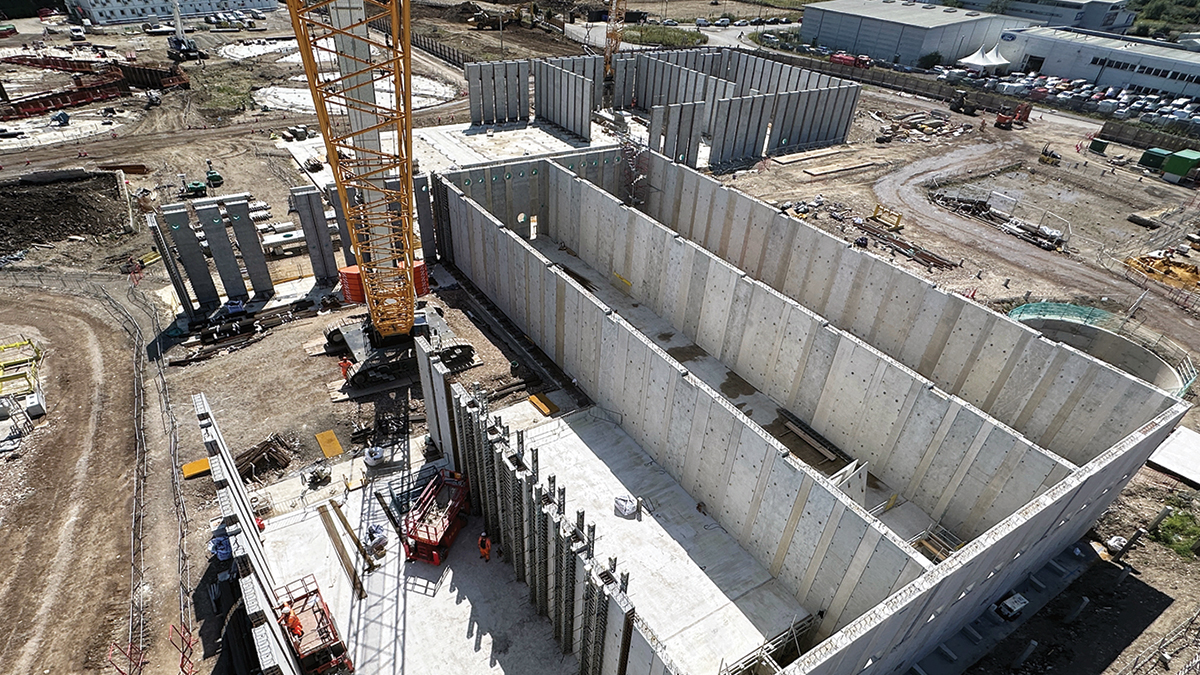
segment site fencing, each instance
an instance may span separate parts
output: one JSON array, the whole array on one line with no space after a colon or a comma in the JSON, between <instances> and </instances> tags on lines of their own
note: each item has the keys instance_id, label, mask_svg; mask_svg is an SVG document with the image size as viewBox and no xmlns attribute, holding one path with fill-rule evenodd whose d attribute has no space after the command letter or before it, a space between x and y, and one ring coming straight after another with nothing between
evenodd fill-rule
<instances>
[{"instance_id":1,"label":"site fencing","mask_svg":"<svg viewBox=\"0 0 1200 675\"><path fill-rule=\"evenodd\" d=\"M1169 391L1174 395L1182 397L1189 391L1197 376L1197 370L1187 350L1162 334L1144 327L1140 322L1097 308L1063 303L1039 302L1020 305L1009 312L1009 317L1015 320L1045 319L1058 320L1095 327L1118 335L1146 349L1165 361L1177 374L1182 384L1179 388Z\"/></svg>"},{"instance_id":2,"label":"site fencing","mask_svg":"<svg viewBox=\"0 0 1200 675\"><path fill-rule=\"evenodd\" d=\"M160 313L153 300L128 277L121 275L63 271L41 268L9 268L0 269L0 285L87 297L98 301L128 335L133 347L134 389L135 402L133 414L136 452L130 538L130 590L127 644L113 644L109 651L109 662L121 675L140 675L147 662L146 653L150 640L148 625L150 592L147 588L144 529L146 498L145 486L149 466L144 414L148 360L157 392L161 421L168 445L172 490L178 533L177 566L178 580L177 595L179 616L178 625L170 628L169 639L180 652L180 675L193 675L196 671L192 658L195 639L192 628L190 601L192 587L190 564L187 551L188 517L183 497L178 457L178 424L171 405L160 339L164 334ZM149 345L154 345L153 359L147 359Z\"/></svg>"}]
</instances>

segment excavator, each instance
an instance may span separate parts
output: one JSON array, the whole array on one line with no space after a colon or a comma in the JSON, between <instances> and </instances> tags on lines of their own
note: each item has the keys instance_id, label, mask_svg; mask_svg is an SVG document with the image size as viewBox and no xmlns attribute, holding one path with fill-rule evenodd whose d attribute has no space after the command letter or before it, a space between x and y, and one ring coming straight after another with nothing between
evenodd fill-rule
<instances>
[{"instance_id":1,"label":"excavator","mask_svg":"<svg viewBox=\"0 0 1200 675\"><path fill-rule=\"evenodd\" d=\"M969 103L967 99L967 92L964 90L957 90L954 99L951 100L949 107L951 111L969 116L975 116L977 108L974 104Z\"/></svg>"},{"instance_id":2,"label":"excavator","mask_svg":"<svg viewBox=\"0 0 1200 675\"><path fill-rule=\"evenodd\" d=\"M1014 123L1022 126L1028 122L1032 106L1027 101L1016 106L1015 108L1003 107L996 117L994 127L1006 130L1012 130Z\"/></svg>"},{"instance_id":3,"label":"excavator","mask_svg":"<svg viewBox=\"0 0 1200 675\"><path fill-rule=\"evenodd\" d=\"M346 260L348 267L357 264L368 311L365 321L336 324L325 331L327 353L351 353L355 365L346 372L351 387L364 387L393 380L415 370L415 337L424 335L450 372L464 370L475 362L473 345L456 339L438 310L418 304L414 274L418 241L414 231L414 210L411 83L410 3L400 0L367 0L347 11L330 11L330 0L286 0L326 150L325 156L334 177L354 260ZM332 81L322 79L321 72L339 70L341 77ZM374 32L377 26L388 32L383 41ZM334 2L334 10L350 2Z\"/></svg>"}]
</instances>

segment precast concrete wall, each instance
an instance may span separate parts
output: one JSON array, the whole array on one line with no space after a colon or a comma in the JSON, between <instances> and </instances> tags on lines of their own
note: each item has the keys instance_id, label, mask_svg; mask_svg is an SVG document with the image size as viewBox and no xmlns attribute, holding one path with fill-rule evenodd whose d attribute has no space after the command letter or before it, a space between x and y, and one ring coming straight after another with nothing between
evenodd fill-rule
<instances>
[{"instance_id":1,"label":"precast concrete wall","mask_svg":"<svg viewBox=\"0 0 1200 675\"><path fill-rule=\"evenodd\" d=\"M226 297L231 300L246 300L249 296L235 253L218 206L214 200L195 204L196 217L203 229L208 248L218 272Z\"/></svg>"},{"instance_id":2,"label":"precast concrete wall","mask_svg":"<svg viewBox=\"0 0 1200 675\"><path fill-rule=\"evenodd\" d=\"M613 573L593 558L595 525L585 526L586 513L579 511L569 517L565 511L565 485L559 485L554 475L539 476L536 447L526 450L521 433L512 435L499 417L490 417L486 397L476 397L457 384L451 386L453 422L457 441L456 455L462 458L462 469L470 478L474 510L481 514L494 543L505 550L518 581L528 584L531 604L552 623L553 633L563 652L578 655L581 672L599 675L627 674L628 645L632 639L634 608Z\"/></svg>"},{"instance_id":3,"label":"precast concrete wall","mask_svg":"<svg viewBox=\"0 0 1200 675\"><path fill-rule=\"evenodd\" d=\"M1093 461L954 554L920 578L799 658L783 671L788 674L837 675L848 673L875 675L904 672L943 641L961 629L1047 561L1081 538L1183 416L1190 405L1177 402L1150 420L1141 420L1141 427L1096 457Z\"/></svg>"},{"instance_id":4,"label":"precast concrete wall","mask_svg":"<svg viewBox=\"0 0 1200 675\"><path fill-rule=\"evenodd\" d=\"M591 139L591 116L594 100L594 84L584 77L552 64L544 61L534 61L535 98L535 117L556 125L588 141Z\"/></svg>"},{"instance_id":5,"label":"precast concrete wall","mask_svg":"<svg viewBox=\"0 0 1200 675\"><path fill-rule=\"evenodd\" d=\"M648 145L650 150L661 153L693 168L697 167L704 117L705 103L686 103L664 106L657 106L652 110L649 131Z\"/></svg>"},{"instance_id":6,"label":"precast concrete wall","mask_svg":"<svg viewBox=\"0 0 1200 675\"><path fill-rule=\"evenodd\" d=\"M1037 444L1076 465L1084 465L1174 403L1173 397L1075 349L1050 342L1033 330L933 284L796 219L781 215L777 209L657 155L648 156L644 212L678 233L869 344Z\"/></svg>"},{"instance_id":7,"label":"precast concrete wall","mask_svg":"<svg viewBox=\"0 0 1200 675\"><path fill-rule=\"evenodd\" d=\"M624 430L694 498L701 501L732 537L785 584L805 609L826 611L818 632L826 636L933 566L819 473L791 458L786 448L537 251L451 184L445 184L456 266L603 408L615 414Z\"/></svg>"},{"instance_id":8,"label":"precast concrete wall","mask_svg":"<svg viewBox=\"0 0 1200 675\"><path fill-rule=\"evenodd\" d=\"M703 101L708 90L710 76L703 72L691 69L651 55L639 54L637 58L637 71L640 76L638 80L637 97L638 107L644 110L650 110L654 106Z\"/></svg>"},{"instance_id":9,"label":"precast concrete wall","mask_svg":"<svg viewBox=\"0 0 1200 675\"><path fill-rule=\"evenodd\" d=\"M465 63L464 72L468 88L472 124L499 124L529 120L528 86L530 69L528 60L515 61Z\"/></svg>"},{"instance_id":10,"label":"precast concrete wall","mask_svg":"<svg viewBox=\"0 0 1200 675\"><path fill-rule=\"evenodd\" d=\"M275 291L257 229L249 215L249 204L247 199L240 198L226 203L226 209L231 227L235 235L238 247L255 295L262 297L271 297Z\"/></svg>"},{"instance_id":11,"label":"precast concrete wall","mask_svg":"<svg viewBox=\"0 0 1200 675\"><path fill-rule=\"evenodd\" d=\"M1021 319L1021 323L1035 329L1048 339L1069 345L1167 391L1178 391L1185 383L1173 367L1152 351L1122 336L1096 326L1063 319L1037 317Z\"/></svg>"},{"instance_id":12,"label":"precast concrete wall","mask_svg":"<svg viewBox=\"0 0 1200 675\"><path fill-rule=\"evenodd\" d=\"M861 86L853 83L846 83L831 87L783 93L777 94L770 136L766 148L766 155L788 154L817 147L845 142L861 92Z\"/></svg>"},{"instance_id":13,"label":"precast concrete wall","mask_svg":"<svg viewBox=\"0 0 1200 675\"><path fill-rule=\"evenodd\" d=\"M637 74L637 60L636 55L627 55L623 56L618 54L614 58L614 79L613 108L617 110L627 110L634 107L636 94Z\"/></svg>"},{"instance_id":14,"label":"precast concrete wall","mask_svg":"<svg viewBox=\"0 0 1200 675\"><path fill-rule=\"evenodd\" d=\"M604 56L573 56L569 57L551 58L545 59L546 63L582 77L587 81L592 93L590 110L598 110L603 97L604 83Z\"/></svg>"},{"instance_id":15,"label":"precast concrete wall","mask_svg":"<svg viewBox=\"0 0 1200 675\"><path fill-rule=\"evenodd\" d=\"M175 245L180 261L202 313L214 310L220 306L220 298L203 253L197 233L190 226L190 216L186 204L168 204L163 207L163 217L166 224L166 229Z\"/></svg>"},{"instance_id":16,"label":"precast concrete wall","mask_svg":"<svg viewBox=\"0 0 1200 675\"><path fill-rule=\"evenodd\" d=\"M550 204L545 234L574 251L578 257L637 301L668 321L683 334L844 451L869 466L870 470L933 518L966 540L977 536L1068 475L1075 467L1033 444L963 400L936 389L931 382L776 291L551 161L546 168Z\"/></svg>"},{"instance_id":17,"label":"precast concrete wall","mask_svg":"<svg viewBox=\"0 0 1200 675\"><path fill-rule=\"evenodd\" d=\"M717 167L762 156L769 126L774 110L775 94L716 100L712 129L712 145L709 160L710 166Z\"/></svg>"}]
</instances>

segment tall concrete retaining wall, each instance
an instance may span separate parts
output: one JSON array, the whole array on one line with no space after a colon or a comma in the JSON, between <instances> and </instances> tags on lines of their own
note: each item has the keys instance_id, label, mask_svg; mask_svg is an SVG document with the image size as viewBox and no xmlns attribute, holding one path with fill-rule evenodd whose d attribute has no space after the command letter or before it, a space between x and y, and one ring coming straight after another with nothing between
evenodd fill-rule
<instances>
[{"instance_id":1,"label":"tall concrete retaining wall","mask_svg":"<svg viewBox=\"0 0 1200 675\"><path fill-rule=\"evenodd\" d=\"M590 142L591 136L591 114L595 101L593 83L584 77L552 64L542 61L534 61L535 98L535 115L538 119L552 123Z\"/></svg>"},{"instance_id":2,"label":"tall concrete retaining wall","mask_svg":"<svg viewBox=\"0 0 1200 675\"><path fill-rule=\"evenodd\" d=\"M817 147L845 142L861 92L861 87L852 83L844 83L836 86L782 93L776 96L772 127L765 154L774 155L796 152Z\"/></svg>"},{"instance_id":3,"label":"tall concrete retaining wall","mask_svg":"<svg viewBox=\"0 0 1200 675\"><path fill-rule=\"evenodd\" d=\"M823 476L791 458L786 448L676 361L458 189L443 177L453 238L455 265L602 407L616 413L624 430L698 501L703 501L719 523L750 553L784 583L806 609L826 611L817 632L824 638L933 566Z\"/></svg>"},{"instance_id":4,"label":"tall concrete retaining wall","mask_svg":"<svg viewBox=\"0 0 1200 675\"><path fill-rule=\"evenodd\" d=\"M704 102L653 107L651 114L648 142L649 149L663 154L694 169L698 163L701 135L701 130L704 126Z\"/></svg>"},{"instance_id":5,"label":"tall concrete retaining wall","mask_svg":"<svg viewBox=\"0 0 1200 675\"><path fill-rule=\"evenodd\" d=\"M1124 337L1099 327L1069 320L1039 317L1022 319L1021 323L1035 329L1048 339L1069 345L1167 391L1175 391L1182 387L1184 383L1175 369L1152 351Z\"/></svg>"},{"instance_id":6,"label":"tall concrete retaining wall","mask_svg":"<svg viewBox=\"0 0 1200 675\"><path fill-rule=\"evenodd\" d=\"M581 672L597 675L625 675L629 674L627 645L634 641L633 607L613 572L593 558L595 525L585 526L585 512L579 511L569 517L565 511L565 486L559 486L554 476L539 476L536 448L526 451L520 432L514 437L500 419L490 416L485 397L475 397L456 383L452 388L452 413L459 454L470 480L474 507L483 517L495 545L504 549L518 581L528 584L531 604L553 624L553 633L563 652L578 656Z\"/></svg>"},{"instance_id":7,"label":"tall concrete retaining wall","mask_svg":"<svg viewBox=\"0 0 1200 675\"><path fill-rule=\"evenodd\" d=\"M1101 361L1043 338L1035 331L935 285L802 222L780 214L778 210L655 154L645 160L648 168L645 213L865 342L1026 437L1077 466L1085 464L1174 403L1168 394L1133 379Z\"/></svg>"},{"instance_id":8,"label":"tall concrete retaining wall","mask_svg":"<svg viewBox=\"0 0 1200 675\"><path fill-rule=\"evenodd\" d=\"M551 204L544 232L553 240L574 250L580 259L609 279L620 279L630 297L648 307L701 347L850 455L868 464L870 470L932 517L966 540L978 536L1076 469L960 399L935 389L934 384L854 337L829 325L823 318L602 191L551 161L545 167Z\"/></svg>"},{"instance_id":9,"label":"tall concrete retaining wall","mask_svg":"<svg viewBox=\"0 0 1200 675\"><path fill-rule=\"evenodd\" d=\"M590 110L598 110L603 99L604 89L604 56L573 56L545 59L546 63L582 77L587 81L592 93Z\"/></svg>"},{"instance_id":10,"label":"tall concrete retaining wall","mask_svg":"<svg viewBox=\"0 0 1200 675\"><path fill-rule=\"evenodd\" d=\"M529 62L524 60L475 63L465 63L464 72L468 88L472 124L498 124L529 120Z\"/></svg>"},{"instance_id":11,"label":"tall concrete retaining wall","mask_svg":"<svg viewBox=\"0 0 1200 675\"><path fill-rule=\"evenodd\" d=\"M783 672L791 674L834 675L849 673L876 675L903 672L1001 598L1007 591L1085 534L1154 450L1164 440L1190 406L1179 401L1149 421L1140 418L1141 427L1064 480L884 602L869 611L835 635L800 657Z\"/></svg>"}]
</instances>

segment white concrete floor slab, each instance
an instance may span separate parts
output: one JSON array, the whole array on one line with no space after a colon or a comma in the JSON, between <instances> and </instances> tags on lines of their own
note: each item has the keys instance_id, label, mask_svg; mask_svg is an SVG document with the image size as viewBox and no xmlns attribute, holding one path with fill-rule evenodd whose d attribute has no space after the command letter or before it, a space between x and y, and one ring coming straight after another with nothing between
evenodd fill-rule
<instances>
[{"instance_id":1,"label":"white concrete floor slab","mask_svg":"<svg viewBox=\"0 0 1200 675\"><path fill-rule=\"evenodd\" d=\"M809 614L776 579L711 518L697 511L697 502L622 430L595 407L544 423L526 432L526 448L538 447L541 476L555 474L566 489L568 519L580 508L586 511L587 522L596 522L596 560L618 559L618 571L631 574L628 595L638 614L664 644L668 655L688 673L713 673L723 664L740 659ZM647 509L640 519L619 517L614 509L614 500L621 495L641 496ZM519 405L513 416L498 410L501 419L526 419Z\"/></svg>"},{"instance_id":2,"label":"white concrete floor slab","mask_svg":"<svg viewBox=\"0 0 1200 675\"><path fill-rule=\"evenodd\" d=\"M486 564L473 548L477 525L473 521L454 544L448 561L437 567L419 562L405 564L401 545L369 489L351 492L343 509L360 536L369 524L383 523L389 535L387 553L378 570L362 576L367 598L357 599L314 505L268 521L264 536L267 553L277 579L282 583L313 573L351 653L357 672L375 675L400 675L432 673L511 673L517 675L566 675L579 670L575 657L563 654L553 639L551 622L537 615L528 600L528 587L517 581L511 567L497 558ZM351 541L341 535L360 572L364 566Z\"/></svg>"}]
</instances>

